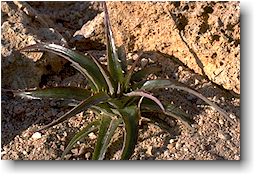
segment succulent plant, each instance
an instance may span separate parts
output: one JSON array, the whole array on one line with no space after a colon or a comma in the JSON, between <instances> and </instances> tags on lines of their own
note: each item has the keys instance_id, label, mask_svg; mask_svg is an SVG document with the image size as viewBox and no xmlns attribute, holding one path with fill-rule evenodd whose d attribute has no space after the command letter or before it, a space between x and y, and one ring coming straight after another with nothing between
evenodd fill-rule
<instances>
[{"instance_id":1,"label":"succulent plant","mask_svg":"<svg viewBox=\"0 0 256 176\"><path fill-rule=\"evenodd\" d=\"M76 87L59 87L30 90L16 92L15 94L19 96L31 98L53 98L70 99L78 101L77 105L65 114L56 120L37 130L39 131L56 125L72 117L81 112L89 110L93 111L96 115L95 119L77 133L69 142L61 157L64 157L72 148L75 143L85 137L90 133L98 130L97 141L92 158L94 160L100 160L104 159L107 149L110 145L114 134L117 128L123 128L124 135L123 145L120 159L125 160L129 159L133 155L138 136L138 125L141 118L141 113L148 112L160 113L181 120L188 128L190 125L187 121L187 114L180 109L171 104L163 105L159 99L152 95L151 90L162 88L171 88L186 91L200 98L211 105L225 117L232 122L227 113L202 95L180 83L170 80L145 80L148 73L157 70L148 70L148 68L144 68L139 71L135 72L135 68L140 59L140 53L129 70L128 69L125 51L122 47L116 48L113 35L111 28L106 2L102 2L105 15L104 21L106 37L107 57L107 67L101 63L89 53L87 55L81 54L72 50L56 44L39 43L21 49L21 52L34 52L41 51L50 52L55 54L61 56L71 62L73 67L79 71L88 81L88 89Z\"/></svg>"}]
</instances>

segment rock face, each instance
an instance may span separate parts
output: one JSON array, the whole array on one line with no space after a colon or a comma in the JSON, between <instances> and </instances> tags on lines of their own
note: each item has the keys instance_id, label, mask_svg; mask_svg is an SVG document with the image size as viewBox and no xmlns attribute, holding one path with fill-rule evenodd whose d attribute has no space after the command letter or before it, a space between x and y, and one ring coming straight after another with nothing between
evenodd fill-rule
<instances>
[{"instance_id":1,"label":"rock face","mask_svg":"<svg viewBox=\"0 0 256 176\"><path fill-rule=\"evenodd\" d=\"M40 52L30 53L20 53L19 50L24 47L39 42L52 42L62 44L66 44L65 40L59 33L49 26L52 22L47 18L43 17L37 14L37 12L28 4L24 2L2 2L1 5L2 18L1 31L1 37L2 43L1 52L2 60L1 58L2 70L2 87L6 88L19 89L31 87L38 87L41 80L42 75L48 73L52 71L59 71L63 65L65 60L61 59L54 55L48 53L44 54Z\"/></svg>"},{"instance_id":2,"label":"rock face","mask_svg":"<svg viewBox=\"0 0 256 176\"><path fill-rule=\"evenodd\" d=\"M105 49L104 45L105 41L104 20L104 14L103 12L99 14L92 20L91 20L84 24L80 30L76 31L71 40L71 43L79 50L85 51L89 49L97 48L99 50L103 50Z\"/></svg>"},{"instance_id":3,"label":"rock face","mask_svg":"<svg viewBox=\"0 0 256 176\"><path fill-rule=\"evenodd\" d=\"M240 9L239 2L187 2L109 2L108 4L112 23L116 39L119 44L126 43L129 51L134 51L142 49L144 51L159 51L163 53L177 58L197 73L204 74L212 81L217 84L222 86L226 89L234 92L240 95Z\"/></svg>"},{"instance_id":4,"label":"rock face","mask_svg":"<svg viewBox=\"0 0 256 176\"><path fill-rule=\"evenodd\" d=\"M114 33L118 45L125 44L127 50L130 52L141 50L146 51L156 51L168 55L167 59L170 58L177 58L197 73L204 75L213 82L240 95L240 6L239 2L107 2L109 12ZM105 39L104 34L103 15L100 9L99 3L94 3L90 2L82 3L77 2L73 3L47 2L41 3L33 2L29 3L19 2L3 2L2 7L2 68L3 78L2 82L3 86L14 88L20 88L37 86L42 75L49 73L49 67L51 71L58 72L62 67L64 60L58 58L54 55L38 53L29 53L21 54L16 51L23 47L33 43L42 41L63 44L73 47L80 51L84 51L93 49L104 50ZM77 9L75 12L71 9ZM34 75L32 79L30 75Z\"/></svg>"}]
</instances>

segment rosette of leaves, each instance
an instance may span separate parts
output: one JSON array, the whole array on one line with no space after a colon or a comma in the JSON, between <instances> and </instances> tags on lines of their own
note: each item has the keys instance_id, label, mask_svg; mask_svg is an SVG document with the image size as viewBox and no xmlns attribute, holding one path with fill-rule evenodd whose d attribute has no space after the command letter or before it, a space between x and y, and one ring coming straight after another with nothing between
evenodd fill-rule
<instances>
[{"instance_id":1,"label":"rosette of leaves","mask_svg":"<svg viewBox=\"0 0 256 176\"><path fill-rule=\"evenodd\" d=\"M186 126L190 126L186 119L186 113L170 104L163 105L157 98L150 93L151 90L163 88L172 88L186 91L200 98L211 105L225 117L232 122L226 112L197 92L177 82L169 80L145 80L147 74L157 70L150 70L146 68L136 72L134 70L140 58L139 55L137 58L129 70L128 70L125 51L122 47L116 48L110 24L106 3L103 2L104 13L105 13L104 21L106 37L107 57L107 66L103 65L95 58L91 55L84 55L67 48L54 44L39 43L21 49L21 52L36 52L41 51L50 52L55 54L61 56L71 62L73 67L79 71L88 81L89 89L74 87L59 87L30 90L15 93L16 95L31 98L56 98L77 100L79 103L64 115L38 130L39 131L56 125L72 117L81 112L89 110L93 111L97 116L94 121L88 124L76 134L69 142L62 155L63 158L72 148L76 142L86 137L90 133L98 130L97 142L92 157L93 160L100 160L104 159L107 149L111 145L111 140L117 128L123 128L124 134L122 151L120 159L125 160L129 159L134 152L135 145L137 144L138 132L138 127L139 121L143 112L149 112L160 113L181 120Z\"/></svg>"}]
</instances>

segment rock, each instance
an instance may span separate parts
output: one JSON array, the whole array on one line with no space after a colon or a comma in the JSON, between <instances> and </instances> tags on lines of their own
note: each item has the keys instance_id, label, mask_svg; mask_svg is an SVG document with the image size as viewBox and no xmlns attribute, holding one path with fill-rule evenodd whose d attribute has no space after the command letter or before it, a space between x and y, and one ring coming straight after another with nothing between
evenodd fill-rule
<instances>
[{"instance_id":1,"label":"rock","mask_svg":"<svg viewBox=\"0 0 256 176\"><path fill-rule=\"evenodd\" d=\"M90 158L91 154L92 153L88 152L85 154L85 158L88 159Z\"/></svg>"},{"instance_id":2,"label":"rock","mask_svg":"<svg viewBox=\"0 0 256 176\"><path fill-rule=\"evenodd\" d=\"M104 48L105 43L105 39L104 22L103 23L104 17L104 13L100 13L92 20L83 25L81 29L75 32L71 41L72 44L79 50L85 51L90 49L91 50L95 49L99 50L103 50L105 47Z\"/></svg>"},{"instance_id":3,"label":"rock","mask_svg":"<svg viewBox=\"0 0 256 176\"><path fill-rule=\"evenodd\" d=\"M137 51L141 49L145 51L158 51L176 57L186 65L197 73L203 74L203 72L207 75L210 80L219 85L240 95L240 6L239 2L216 3L208 2L187 2L183 1L178 4L171 2L133 2L129 3L123 2L107 2L114 33L119 46L124 42L128 47L129 51Z\"/></svg>"},{"instance_id":4,"label":"rock","mask_svg":"<svg viewBox=\"0 0 256 176\"><path fill-rule=\"evenodd\" d=\"M31 138L34 139L40 139L42 137L41 133L37 132L35 132L32 136Z\"/></svg>"},{"instance_id":5,"label":"rock","mask_svg":"<svg viewBox=\"0 0 256 176\"><path fill-rule=\"evenodd\" d=\"M80 155L84 154L86 150L85 151L85 146L82 146L79 150L78 155Z\"/></svg>"},{"instance_id":6,"label":"rock","mask_svg":"<svg viewBox=\"0 0 256 176\"><path fill-rule=\"evenodd\" d=\"M171 144L175 142L175 139L170 139L169 142Z\"/></svg>"},{"instance_id":7,"label":"rock","mask_svg":"<svg viewBox=\"0 0 256 176\"><path fill-rule=\"evenodd\" d=\"M194 82L195 80L194 85L198 85L199 84L199 80L197 79L194 80Z\"/></svg>"},{"instance_id":8,"label":"rock","mask_svg":"<svg viewBox=\"0 0 256 176\"><path fill-rule=\"evenodd\" d=\"M173 143L169 144L168 143L167 147L171 152L174 148L175 150L174 145Z\"/></svg>"},{"instance_id":9,"label":"rock","mask_svg":"<svg viewBox=\"0 0 256 176\"><path fill-rule=\"evenodd\" d=\"M185 147L183 150L186 152L188 151L188 148Z\"/></svg>"},{"instance_id":10,"label":"rock","mask_svg":"<svg viewBox=\"0 0 256 176\"><path fill-rule=\"evenodd\" d=\"M152 151L153 147L151 146L150 145L147 149L146 153L151 156L152 156Z\"/></svg>"},{"instance_id":11,"label":"rock","mask_svg":"<svg viewBox=\"0 0 256 176\"><path fill-rule=\"evenodd\" d=\"M92 132L88 134L89 138L92 140L97 138L97 136Z\"/></svg>"},{"instance_id":12,"label":"rock","mask_svg":"<svg viewBox=\"0 0 256 176\"><path fill-rule=\"evenodd\" d=\"M240 160L240 156L236 155L235 154L234 160Z\"/></svg>"},{"instance_id":13,"label":"rock","mask_svg":"<svg viewBox=\"0 0 256 176\"><path fill-rule=\"evenodd\" d=\"M2 45L1 49L2 59L2 71L3 75L2 80L2 87L6 87L14 89L21 89L34 87L38 87L41 80L42 75L49 72L46 66L51 67L55 71L59 71L62 67L66 60L60 58L55 55L49 53L45 55L41 52L20 53L19 50L24 47L33 44L40 42L53 42L61 44L66 44L65 40L59 33L48 26L49 19L41 17L28 3L24 2L16 2L5 2L1 3L2 15L3 16L1 29L2 31L1 35Z\"/></svg>"},{"instance_id":14,"label":"rock","mask_svg":"<svg viewBox=\"0 0 256 176\"><path fill-rule=\"evenodd\" d=\"M182 145L179 141L175 144L175 147L178 151L182 146Z\"/></svg>"},{"instance_id":15,"label":"rock","mask_svg":"<svg viewBox=\"0 0 256 176\"><path fill-rule=\"evenodd\" d=\"M148 59L144 58L142 58L141 61L141 67L144 68L148 63L149 62Z\"/></svg>"},{"instance_id":16,"label":"rock","mask_svg":"<svg viewBox=\"0 0 256 176\"><path fill-rule=\"evenodd\" d=\"M166 157L168 157L170 154L169 150L168 150L164 151L164 152L163 156Z\"/></svg>"},{"instance_id":17,"label":"rock","mask_svg":"<svg viewBox=\"0 0 256 176\"><path fill-rule=\"evenodd\" d=\"M219 120L219 124L223 125L224 123L223 119L220 118Z\"/></svg>"},{"instance_id":18,"label":"rock","mask_svg":"<svg viewBox=\"0 0 256 176\"><path fill-rule=\"evenodd\" d=\"M71 149L71 152L75 155L73 156L78 156L79 152L79 151L76 147L75 149Z\"/></svg>"},{"instance_id":19,"label":"rock","mask_svg":"<svg viewBox=\"0 0 256 176\"><path fill-rule=\"evenodd\" d=\"M232 137L227 133L219 133L218 136L220 139L226 140L230 140Z\"/></svg>"},{"instance_id":20,"label":"rock","mask_svg":"<svg viewBox=\"0 0 256 176\"><path fill-rule=\"evenodd\" d=\"M236 116L234 114L230 114L229 117L233 119L236 119Z\"/></svg>"}]
</instances>

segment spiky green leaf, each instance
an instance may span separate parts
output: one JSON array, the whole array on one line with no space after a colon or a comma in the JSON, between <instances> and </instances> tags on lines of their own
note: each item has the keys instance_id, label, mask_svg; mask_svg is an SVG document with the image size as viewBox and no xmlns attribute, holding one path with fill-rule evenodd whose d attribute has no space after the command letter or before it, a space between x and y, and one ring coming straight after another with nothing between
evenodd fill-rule
<instances>
[{"instance_id":1,"label":"spiky green leaf","mask_svg":"<svg viewBox=\"0 0 256 176\"><path fill-rule=\"evenodd\" d=\"M80 54L62 46L54 44L38 43L21 49L21 52L45 51L47 51L53 53L62 57L66 59L72 63L72 66L82 73L88 80L92 89L99 91L104 90L108 90L108 85L105 79L96 63L88 56Z\"/></svg>"},{"instance_id":2,"label":"spiky green leaf","mask_svg":"<svg viewBox=\"0 0 256 176\"><path fill-rule=\"evenodd\" d=\"M96 145L94 151L92 158L94 160L103 160L105 156L105 154L113 136L115 131L120 123L122 122L122 119L111 119L111 117L107 116L102 116L100 128L99 126L99 132Z\"/></svg>"},{"instance_id":3,"label":"spiky green leaf","mask_svg":"<svg viewBox=\"0 0 256 176\"><path fill-rule=\"evenodd\" d=\"M114 108L113 110L110 105L107 103L101 103L103 104L99 104L91 107L90 110L91 110L97 114L100 115L102 114L107 116L112 117L116 116L117 115L113 112Z\"/></svg>"},{"instance_id":4,"label":"spiky green leaf","mask_svg":"<svg viewBox=\"0 0 256 176\"><path fill-rule=\"evenodd\" d=\"M141 58L142 52L140 52L135 59L134 63L133 63L131 68L130 69L127 73L124 79L124 87L126 91L129 87L129 84L134 71L136 67L136 65L137 65Z\"/></svg>"},{"instance_id":5,"label":"spiky green leaf","mask_svg":"<svg viewBox=\"0 0 256 176\"><path fill-rule=\"evenodd\" d=\"M56 120L55 120L49 124L39 129L38 131L43 130L43 129L51 127L64 121L81 112L86 110L94 105L100 104L101 103L109 99L109 96L104 92L100 92L91 96L83 101L78 105L59 118Z\"/></svg>"},{"instance_id":6,"label":"spiky green leaf","mask_svg":"<svg viewBox=\"0 0 256 176\"><path fill-rule=\"evenodd\" d=\"M162 104L159 99L158 99L152 95L142 90L135 90L137 91L133 91L123 95L127 96L131 96L134 97L138 96L141 97L145 97L153 101L160 107L162 111L165 111L165 109L163 105Z\"/></svg>"},{"instance_id":7,"label":"spiky green leaf","mask_svg":"<svg viewBox=\"0 0 256 176\"><path fill-rule=\"evenodd\" d=\"M134 103L133 97L123 96L122 97L114 98L111 99L111 101L110 99L108 103L114 108L118 109L122 109L127 106L129 106L133 103Z\"/></svg>"},{"instance_id":8,"label":"spiky green leaf","mask_svg":"<svg viewBox=\"0 0 256 176\"><path fill-rule=\"evenodd\" d=\"M63 159L66 154L70 151L76 142L77 142L88 135L90 133L98 129L100 125L100 120L96 120L90 123L85 127L77 133L75 135L70 141L62 154L61 158Z\"/></svg>"},{"instance_id":9,"label":"spiky green leaf","mask_svg":"<svg viewBox=\"0 0 256 176\"><path fill-rule=\"evenodd\" d=\"M20 91L14 92L14 95L24 97L22 98L37 99L45 98L60 99L68 99L79 100L81 101L89 97L92 93L92 92L86 89L77 87L54 87L52 88L36 89L32 90Z\"/></svg>"},{"instance_id":10,"label":"spiky green leaf","mask_svg":"<svg viewBox=\"0 0 256 176\"><path fill-rule=\"evenodd\" d=\"M171 85L172 85L172 82L168 80L149 80L145 82L141 88L143 90L144 90L148 91L157 89L162 88L166 88Z\"/></svg>"},{"instance_id":11,"label":"spiky green leaf","mask_svg":"<svg viewBox=\"0 0 256 176\"><path fill-rule=\"evenodd\" d=\"M198 92L192 89L187 87L183 84L180 83L176 81L166 80L150 80L146 82L145 82L143 86L140 88L143 90L152 90L162 88L171 88L179 90L182 90L194 95L199 98L201 99L208 104L214 108L230 122L233 124L234 124L234 121L229 117L225 111L214 103L209 100L204 96Z\"/></svg>"},{"instance_id":12,"label":"spiky green leaf","mask_svg":"<svg viewBox=\"0 0 256 176\"><path fill-rule=\"evenodd\" d=\"M107 41L107 55L108 69L112 78L113 78L116 84L116 87L115 87L118 93L121 91L121 86L123 83L124 76L123 73L121 64L121 60L118 57L117 50L115 45L114 38L110 24L110 21L107 8L106 2L103 2L103 6L105 15L104 20L106 37Z\"/></svg>"},{"instance_id":13,"label":"spiky green leaf","mask_svg":"<svg viewBox=\"0 0 256 176\"><path fill-rule=\"evenodd\" d=\"M130 107L126 107L123 109L119 109L119 111L122 116L124 122L125 128L124 139L124 143L123 145L121 159L123 160L127 160L130 158L134 151L138 136L138 122L140 118L140 116L139 111L137 106L128 106Z\"/></svg>"},{"instance_id":14,"label":"spiky green leaf","mask_svg":"<svg viewBox=\"0 0 256 176\"><path fill-rule=\"evenodd\" d=\"M180 109L174 105L170 104L165 105L165 111L164 111L153 101L149 99L144 99L141 105L142 110L140 111L144 112L161 113L181 121L189 130L193 131L193 129L191 126L192 122L193 124L192 120L190 120L187 114L181 109ZM150 119L154 121L156 119Z\"/></svg>"},{"instance_id":15,"label":"spiky green leaf","mask_svg":"<svg viewBox=\"0 0 256 176\"><path fill-rule=\"evenodd\" d=\"M110 94L112 95L114 94L113 79L111 77L109 72L105 69L103 68L106 68L102 66L104 65L101 65L99 61L89 52L88 53L96 64L101 72L108 86Z\"/></svg>"},{"instance_id":16,"label":"spiky green leaf","mask_svg":"<svg viewBox=\"0 0 256 176\"><path fill-rule=\"evenodd\" d=\"M104 141L103 143L105 135L106 134L111 121L111 117L106 116L102 116L101 121L101 123L99 129L99 134L98 134L96 146L95 146L92 158L94 160L99 160L104 158L103 153L101 153L101 149L107 146L104 146Z\"/></svg>"}]
</instances>

